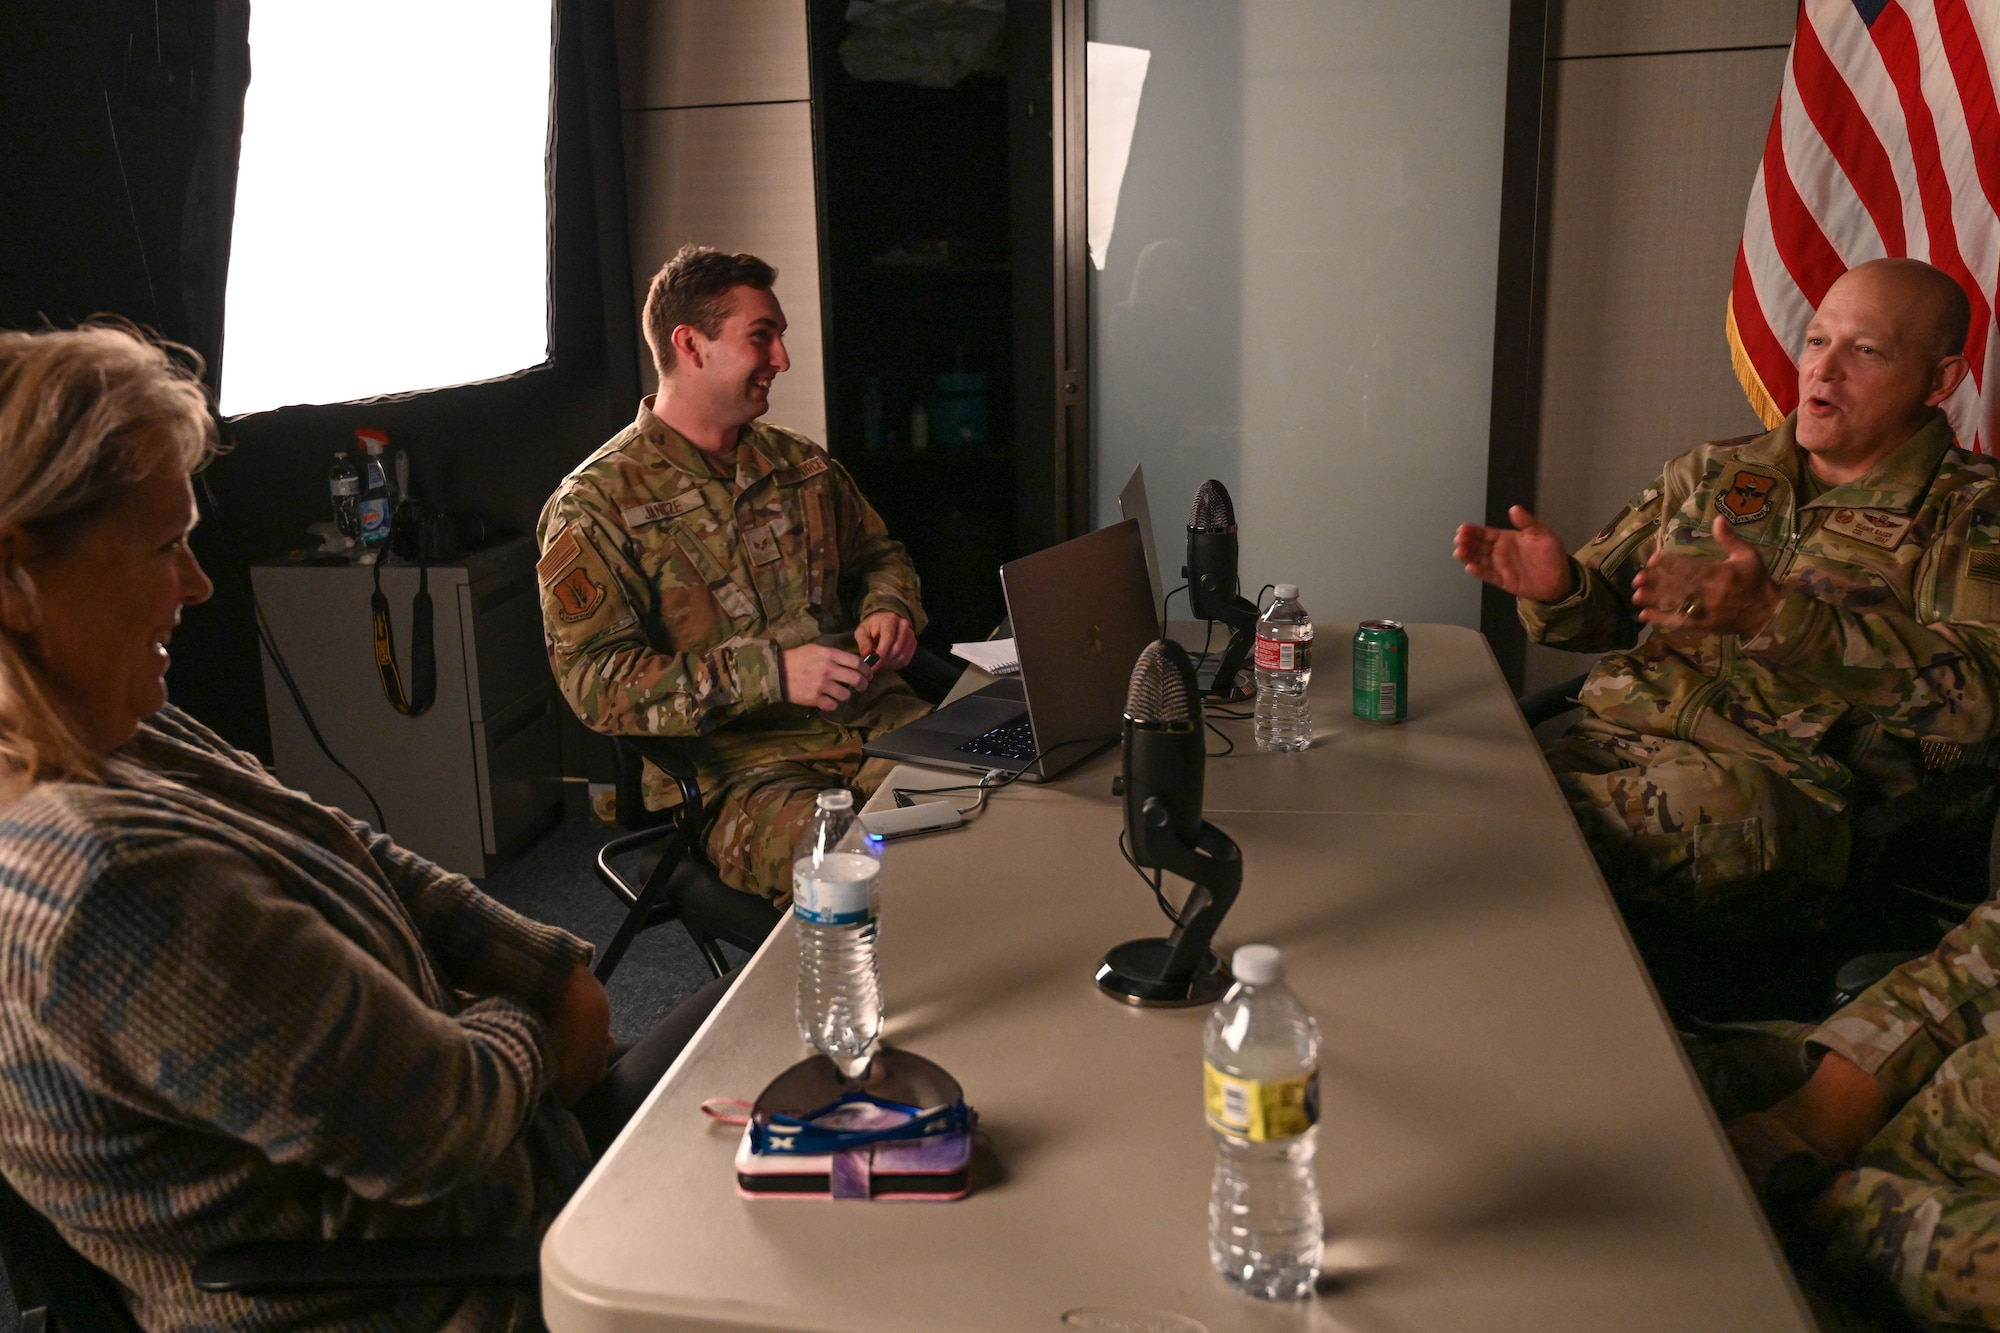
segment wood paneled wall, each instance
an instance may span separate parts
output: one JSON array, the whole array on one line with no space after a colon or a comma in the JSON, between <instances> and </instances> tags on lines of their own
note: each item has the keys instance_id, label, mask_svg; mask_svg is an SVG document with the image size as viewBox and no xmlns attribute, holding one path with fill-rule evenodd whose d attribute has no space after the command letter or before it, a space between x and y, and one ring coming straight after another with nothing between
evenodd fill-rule
<instances>
[{"instance_id":1,"label":"wood paneled wall","mask_svg":"<svg viewBox=\"0 0 2000 1333\"><path fill-rule=\"evenodd\" d=\"M1572 547L1588 539L1669 458L1702 441L1761 429L1732 374L1724 327L1725 304L1748 195L1777 96L1795 13L1795 0L1567 0L1550 62L1554 144L1549 208L1543 393L1537 493L1540 514ZM1525 675L1528 689L1559 681L1583 666L1574 655L1530 646Z\"/></svg>"},{"instance_id":2,"label":"wood paneled wall","mask_svg":"<svg viewBox=\"0 0 2000 1333\"><path fill-rule=\"evenodd\" d=\"M759 255L780 270L776 293L786 312L792 369L774 384L769 419L823 441L826 435L817 210L805 0L616 0L635 312L642 303L651 276L680 245L692 241ZM641 365L650 364L650 352L641 344Z\"/></svg>"}]
</instances>

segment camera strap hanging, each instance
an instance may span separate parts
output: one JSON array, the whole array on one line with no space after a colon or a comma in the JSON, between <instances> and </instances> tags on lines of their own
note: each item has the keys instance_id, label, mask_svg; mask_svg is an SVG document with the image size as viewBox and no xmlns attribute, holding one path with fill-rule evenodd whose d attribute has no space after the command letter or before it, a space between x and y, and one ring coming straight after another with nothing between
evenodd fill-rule
<instances>
[{"instance_id":1,"label":"camera strap hanging","mask_svg":"<svg viewBox=\"0 0 2000 1333\"><path fill-rule=\"evenodd\" d=\"M432 706L436 695L436 671L432 599L428 589L428 566L418 564L419 586L411 604L411 631L410 692L406 695L396 659L388 600L381 586L382 558L374 565L374 589L371 599L374 659L384 696L399 714L418 717Z\"/></svg>"}]
</instances>

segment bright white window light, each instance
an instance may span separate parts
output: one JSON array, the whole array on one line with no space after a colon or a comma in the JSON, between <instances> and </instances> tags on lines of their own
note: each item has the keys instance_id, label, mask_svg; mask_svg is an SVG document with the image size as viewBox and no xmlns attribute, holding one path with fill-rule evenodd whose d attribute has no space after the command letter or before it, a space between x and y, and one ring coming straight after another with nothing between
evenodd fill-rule
<instances>
[{"instance_id":1,"label":"bright white window light","mask_svg":"<svg viewBox=\"0 0 2000 1333\"><path fill-rule=\"evenodd\" d=\"M251 9L252 80L247 92L227 293L220 410L232 416L294 404L339 402L494 378L548 359L546 154L550 108L552 0L259 0Z\"/></svg>"}]
</instances>

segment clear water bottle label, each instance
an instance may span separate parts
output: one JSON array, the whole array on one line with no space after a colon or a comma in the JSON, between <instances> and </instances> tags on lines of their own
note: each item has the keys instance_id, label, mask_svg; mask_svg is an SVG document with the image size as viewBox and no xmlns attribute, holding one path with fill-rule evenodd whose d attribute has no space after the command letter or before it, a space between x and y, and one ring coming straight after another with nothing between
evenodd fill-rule
<instances>
[{"instance_id":1,"label":"clear water bottle label","mask_svg":"<svg viewBox=\"0 0 2000 1333\"><path fill-rule=\"evenodd\" d=\"M1257 1143L1294 1138L1316 1125L1319 1117L1317 1069L1294 1079L1264 1082L1229 1075L1204 1062L1204 1086L1207 1120L1213 1128Z\"/></svg>"},{"instance_id":2,"label":"clear water bottle label","mask_svg":"<svg viewBox=\"0 0 2000 1333\"><path fill-rule=\"evenodd\" d=\"M800 920L819 925L852 925L865 923L872 917L871 894L872 881L881 865L871 856L855 853L835 853L824 857L816 867L807 857L795 862L793 881L793 912Z\"/></svg>"},{"instance_id":3,"label":"clear water bottle label","mask_svg":"<svg viewBox=\"0 0 2000 1333\"><path fill-rule=\"evenodd\" d=\"M1311 639L1292 641L1276 640L1259 635L1255 640L1254 665L1256 669L1268 671L1297 671L1310 669Z\"/></svg>"},{"instance_id":4,"label":"clear water bottle label","mask_svg":"<svg viewBox=\"0 0 2000 1333\"><path fill-rule=\"evenodd\" d=\"M361 489L358 476L335 477L330 480L330 491L335 496L360 495Z\"/></svg>"}]
</instances>

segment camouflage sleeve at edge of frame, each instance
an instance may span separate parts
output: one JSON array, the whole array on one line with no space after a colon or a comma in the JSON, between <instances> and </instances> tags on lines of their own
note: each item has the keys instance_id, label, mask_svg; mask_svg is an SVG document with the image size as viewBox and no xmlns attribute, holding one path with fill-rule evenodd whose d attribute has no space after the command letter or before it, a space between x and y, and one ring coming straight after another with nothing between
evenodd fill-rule
<instances>
[{"instance_id":1,"label":"camouflage sleeve at edge of frame","mask_svg":"<svg viewBox=\"0 0 2000 1333\"><path fill-rule=\"evenodd\" d=\"M1946 935L1934 952L1901 965L1815 1029L1810 1041L1840 1054L1878 1079L1892 1108L1908 1100L1961 1045L1985 1033L1987 1018L2000 1010L2000 906L1992 901L1975 909L1965 921Z\"/></svg>"}]
</instances>

